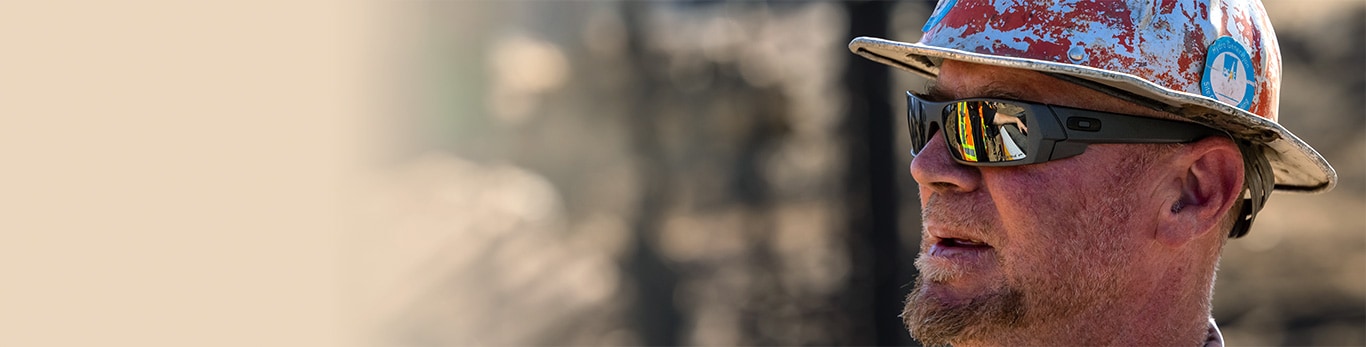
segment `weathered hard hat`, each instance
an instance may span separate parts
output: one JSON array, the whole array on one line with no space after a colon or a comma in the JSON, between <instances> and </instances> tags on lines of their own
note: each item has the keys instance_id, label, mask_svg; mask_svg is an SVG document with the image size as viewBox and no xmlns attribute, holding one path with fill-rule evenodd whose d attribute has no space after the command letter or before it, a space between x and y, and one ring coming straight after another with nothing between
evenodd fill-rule
<instances>
[{"instance_id":1,"label":"weathered hard hat","mask_svg":"<svg viewBox=\"0 0 1366 347\"><path fill-rule=\"evenodd\" d=\"M921 41L913 43L866 37L855 38L849 45L850 50L869 59L934 78L943 59L1039 71L1228 132L1237 139L1266 146L1265 155L1274 172L1275 190L1324 192L1336 185L1337 175L1325 159L1310 146L1277 123L1282 61L1274 31L1261 3L1256 0L1075 0L1035 1L942 0L924 26Z\"/></svg>"}]
</instances>

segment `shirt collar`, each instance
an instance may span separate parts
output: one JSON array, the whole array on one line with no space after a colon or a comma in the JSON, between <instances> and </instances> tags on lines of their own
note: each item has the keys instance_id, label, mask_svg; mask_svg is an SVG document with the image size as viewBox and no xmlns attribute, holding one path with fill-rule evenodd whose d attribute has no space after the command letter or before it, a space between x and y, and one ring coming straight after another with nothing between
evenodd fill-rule
<instances>
[{"instance_id":1,"label":"shirt collar","mask_svg":"<svg viewBox=\"0 0 1366 347\"><path fill-rule=\"evenodd\" d=\"M1215 322L1212 316L1209 320L1209 326L1207 338L1204 344L1205 347L1224 347L1224 341L1222 335Z\"/></svg>"}]
</instances>

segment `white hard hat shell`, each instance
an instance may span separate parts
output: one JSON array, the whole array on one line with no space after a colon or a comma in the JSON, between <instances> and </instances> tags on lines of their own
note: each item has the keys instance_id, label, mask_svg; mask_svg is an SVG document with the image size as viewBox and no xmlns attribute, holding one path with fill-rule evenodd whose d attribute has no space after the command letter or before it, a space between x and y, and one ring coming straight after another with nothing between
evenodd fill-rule
<instances>
[{"instance_id":1,"label":"white hard hat shell","mask_svg":"<svg viewBox=\"0 0 1366 347\"><path fill-rule=\"evenodd\" d=\"M1063 20L1078 21L1073 14L1052 18L1033 12L1027 17L1032 23L1007 23L1025 35L1006 33L984 24L979 13L951 12L941 3L921 42L912 43L868 37L855 38L848 46L851 51L868 59L936 79L943 59L1038 71L1088 86L1115 96L1174 114L1178 117L1226 131L1233 137L1267 146L1265 154L1274 172L1276 190L1300 192L1321 192L1329 190L1336 184L1337 175L1321 154L1276 122L1279 96L1280 62L1274 34L1265 18L1249 18L1263 10L1259 3L1228 4L1238 0L1224 0L1221 13L1208 14L1206 18L1234 17L1244 22L1230 24L1232 35L1245 45L1254 47L1250 55L1258 71L1249 83L1248 94L1241 105L1234 105L1200 94L1200 70L1205 68L1204 57L1220 31L1208 28L1220 25L1207 21L1181 30L1168 22L1159 26L1172 31L1155 34L1134 32L1143 29L1129 21L1111 28L1096 28L1107 23L1082 23L1087 30L1058 31L1053 28L1077 23L1056 23ZM1144 13L1132 15L1146 23L1154 23L1153 16L1178 11L1148 10ZM977 25L986 29L964 35L963 29L950 27L956 18L962 26ZM1130 47L1121 42L1101 48L1098 43L1128 34ZM1090 5L1107 1L1063 0L1068 6ZM973 6L987 1L950 0L948 5ZM1080 60L1068 46L1085 48L1089 56ZM1144 7L1135 5L1140 0L1109 7L1123 10ZM977 6L976 11L1002 11L1000 6ZM1092 14L1099 16L1130 17L1128 11L1118 14ZM1014 13L987 13L992 18L1004 18ZM1002 38L1010 40L1013 34L1016 45L1002 44ZM1040 40L1054 40L1045 44L1027 44ZM1192 38L1203 46L1193 49ZM1021 35L1031 40L1019 45Z\"/></svg>"}]
</instances>

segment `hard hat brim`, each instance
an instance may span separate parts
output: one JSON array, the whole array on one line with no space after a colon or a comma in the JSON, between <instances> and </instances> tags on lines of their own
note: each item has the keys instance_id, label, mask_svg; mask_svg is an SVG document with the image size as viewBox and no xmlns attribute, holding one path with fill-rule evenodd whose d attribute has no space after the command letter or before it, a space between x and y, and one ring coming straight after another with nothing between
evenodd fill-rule
<instances>
[{"instance_id":1,"label":"hard hat brim","mask_svg":"<svg viewBox=\"0 0 1366 347\"><path fill-rule=\"evenodd\" d=\"M1103 70L1085 66L1021 58L997 56L911 43L868 37L859 37L850 42L849 49L854 53L871 60L930 78L937 78L940 63L945 59L997 66L1038 71L1054 75L1075 77L1108 90L1110 95L1137 97L1125 99L1149 100L1161 103L1160 108L1184 119L1226 131L1234 137L1266 145L1270 150L1266 154L1275 174L1275 189L1283 191L1317 193L1330 190L1337 184L1337 174L1324 157L1303 141L1277 123L1249 112L1204 96L1169 89L1133 75Z\"/></svg>"}]
</instances>

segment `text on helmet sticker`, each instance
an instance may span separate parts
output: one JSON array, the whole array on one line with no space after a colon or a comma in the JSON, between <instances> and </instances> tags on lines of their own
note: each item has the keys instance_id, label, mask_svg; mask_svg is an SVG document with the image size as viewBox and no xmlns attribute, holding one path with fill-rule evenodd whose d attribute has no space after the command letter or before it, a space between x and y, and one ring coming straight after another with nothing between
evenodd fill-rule
<instances>
[{"instance_id":1,"label":"text on helmet sticker","mask_svg":"<svg viewBox=\"0 0 1366 347\"><path fill-rule=\"evenodd\" d=\"M1251 58L1246 48L1231 37L1225 36L1217 39L1209 46L1201 83L1201 90L1203 95L1248 111L1257 91Z\"/></svg>"}]
</instances>

